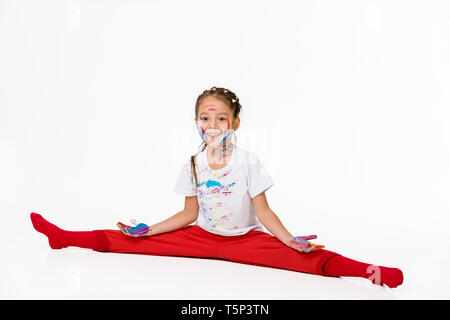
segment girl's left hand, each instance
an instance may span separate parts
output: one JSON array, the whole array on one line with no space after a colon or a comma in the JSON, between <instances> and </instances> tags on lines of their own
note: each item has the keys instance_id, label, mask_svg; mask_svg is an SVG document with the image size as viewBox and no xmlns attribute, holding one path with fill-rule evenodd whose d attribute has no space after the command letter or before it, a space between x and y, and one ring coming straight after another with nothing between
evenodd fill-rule
<instances>
[{"instance_id":1,"label":"girl's left hand","mask_svg":"<svg viewBox=\"0 0 450 320\"><path fill-rule=\"evenodd\" d=\"M315 235L311 235L307 236L297 236L291 239L290 242L291 247L301 252L308 253L326 247L323 245L317 245L308 241L308 240L312 239L316 239L318 237Z\"/></svg>"}]
</instances>

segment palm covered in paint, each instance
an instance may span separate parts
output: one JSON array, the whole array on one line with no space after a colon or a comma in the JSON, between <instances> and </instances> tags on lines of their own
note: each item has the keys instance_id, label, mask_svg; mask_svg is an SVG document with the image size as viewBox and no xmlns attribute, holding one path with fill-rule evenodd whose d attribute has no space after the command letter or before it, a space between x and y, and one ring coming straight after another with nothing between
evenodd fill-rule
<instances>
[{"instance_id":1,"label":"palm covered in paint","mask_svg":"<svg viewBox=\"0 0 450 320\"><path fill-rule=\"evenodd\" d=\"M318 237L315 235L311 235L307 236L299 236L293 237L290 241L290 243L291 247L301 252L308 253L326 247L323 245L317 245L308 241L308 240L315 239Z\"/></svg>"},{"instance_id":2,"label":"palm covered in paint","mask_svg":"<svg viewBox=\"0 0 450 320\"><path fill-rule=\"evenodd\" d=\"M145 236L151 229L150 230L147 224L135 222L137 221L133 219L131 219L131 221L135 226L136 227L132 227L119 222L116 224L121 230L125 235L129 236L138 237Z\"/></svg>"}]
</instances>

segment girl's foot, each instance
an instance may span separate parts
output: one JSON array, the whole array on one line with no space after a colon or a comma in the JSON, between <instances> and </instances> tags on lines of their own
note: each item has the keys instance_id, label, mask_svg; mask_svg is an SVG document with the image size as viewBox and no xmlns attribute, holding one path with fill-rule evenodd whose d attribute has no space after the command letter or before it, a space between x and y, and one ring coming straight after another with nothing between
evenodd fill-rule
<instances>
[{"instance_id":1,"label":"girl's foot","mask_svg":"<svg viewBox=\"0 0 450 320\"><path fill-rule=\"evenodd\" d=\"M64 240L64 230L51 223L46 220L38 213L32 212L30 216L33 226L38 232L45 234L48 238L49 244L52 249L59 249L67 247L67 246Z\"/></svg>"},{"instance_id":2,"label":"girl's foot","mask_svg":"<svg viewBox=\"0 0 450 320\"><path fill-rule=\"evenodd\" d=\"M386 267L382 266L373 266L372 268L368 267L368 273L372 272L372 275L368 276L368 279L372 281L372 283L381 285L384 284L391 288L395 288L403 283L403 274L401 270L397 268Z\"/></svg>"}]
</instances>

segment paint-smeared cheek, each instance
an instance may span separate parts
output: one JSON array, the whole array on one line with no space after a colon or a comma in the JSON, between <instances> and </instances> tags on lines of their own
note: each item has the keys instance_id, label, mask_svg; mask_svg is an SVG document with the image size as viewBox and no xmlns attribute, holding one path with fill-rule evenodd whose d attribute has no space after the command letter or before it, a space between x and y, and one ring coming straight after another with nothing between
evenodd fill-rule
<instances>
[{"instance_id":1,"label":"paint-smeared cheek","mask_svg":"<svg viewBox=\"0 0 450 320\"><path fill-rule=\"evenodd\" d=\"M229 120L228 118L228 129L232 128L233 122L233 118L232 116Z\"/></svg>"},{"instance_id":2,"label":"paint-smeared cheek","mask_svg":"<svg viewBox=\"0 0 450 320\"><path fill-rule=\"evenodd\" d=\"M198 131L201 137L205 142L206 140L206 133L205 129L201 126L199 124L198 129Z\"/></svg>"}]
</instances>

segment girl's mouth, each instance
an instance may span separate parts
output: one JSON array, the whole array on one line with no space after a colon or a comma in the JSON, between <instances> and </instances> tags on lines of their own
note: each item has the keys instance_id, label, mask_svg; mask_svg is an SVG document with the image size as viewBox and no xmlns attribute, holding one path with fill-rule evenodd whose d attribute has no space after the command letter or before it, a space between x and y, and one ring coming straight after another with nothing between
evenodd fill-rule
<instances>
[{"instance_id":1,"label":"girl's mouth","mask_svg":"<svg viewBox=\"0 0 450 320\"><path fill-rule=\"evenodd\" d=\"M222 133L219 131L209 131L211 132L206 132L206 135L212 138L214 138L220 136Z\"/></svg>"},{"instance_id":2,"label":"girl's mouth","mask_svg":"<svg viewBox=\"0 0 450 320\"><path fill-rule=\"evenodd\" d=\"M225 143L225 141L229 139L231 131L222 130L218 129L214 129L204 130L204 128L200 128L200 134L203 140L211 144L218 144Z\"/></svg>"}]
</instances>

